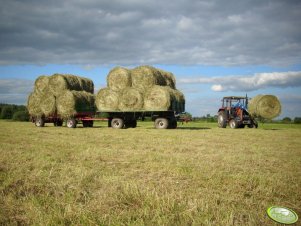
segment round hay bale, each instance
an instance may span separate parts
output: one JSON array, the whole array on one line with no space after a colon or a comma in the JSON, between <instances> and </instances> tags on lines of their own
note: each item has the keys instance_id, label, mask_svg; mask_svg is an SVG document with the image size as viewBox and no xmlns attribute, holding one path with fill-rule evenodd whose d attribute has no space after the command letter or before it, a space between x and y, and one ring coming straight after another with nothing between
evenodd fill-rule
<instances>
[{"instance_id":1,"label":"round hay bale","mask_svg":"<svg viewBox=\"0 0 301 226\"><path fill-rule=\"evenodd\" d=\"M143 98L143 94L137 89L132 87L128 87L121 92L119 104L119 110L124 111L128 111L142 110L143 108L144 101Z\"/></svg>"},{"instance_id":2,"label":"round hay bale","mask_svg":"<svg viewBox=\"0 0 301 226\"><path fill-rule=\"evenodd\" d=\"M28 97L27 103L27 107L28 111L31 116L42 116L43 114L42 110L41 109L40 105L42 98L41 100L41 95L37 94L36 92L32 92Z\"/></svg>"},{"instance_id":3,"label":"round hay bale","mask_svg":"<svg viewBox=\"0 0 301 226\"><path fill-rule=\"evenodd\" d=\"M171 87L172 89L176 89L176 80L173 74L169 72L159 69L157 70L160 72L164 79L167 86Z\"/></svg>"},{"instance_id":4,"label":"round hay bale","mask_svg":"<svg viewBox=\"0 0 301 226\"><path fill-rule=\"evenodd\" d=\"M44 75L40 76L35 80L34 92L41 94L47 92L48 92L49 81L49 77Z\"/></svg>"},{"instance_id":5,"label":"round hay bale","mask_svg":"<svg viewBox=\"0 0 301 226\"><path fill-rule=\"evenodd\" d=\"M119 100L120 96L119 93L108 88L104 88L100 89L96 96L96 98L95 102L96 106L99 111L118 111Z\"/></svg>"},{"instance_id":6,"label":"round hay bale","mask_svg":"<svg viewBox=\"0 0 301 226\"><path fill-rule=\"evenodd\" d=\"M159 85L164 86L166 85L166 81L160 72L156 68L149 66L140 66L135 68L131 70L132 82L132 86L141 90L144 90L150 88L155 85Z\"/></svg>"},{"instance_id":7,"label":"round hay bale","mask_svg":"<svg viewBox=\"0 0 301 226\"><path fill-rule=\"evenodd\" d=\"M94 110L94 105L95 99L93 94L83 91L66 90L62 92L61 92L59 96L57 98L57 105L56 103L57 109L57 113L62 117L67 118L74 115L78 113L89 112L95 111Z\"/></svg>"},{"instance_id":8,"label":"round hay bale","mask_svg":"<svg viewBox=\"0 0 301 226\"><path fill-rule=\"evenodd\" d=\"M43 115L48 116L52 115L56 113L56 98L54 96L49 93L46 93L41 96L41 98L40 107L43 114Z\"/></svg>"},{"instance_id":9,"label":"round hay bale","mask_svg":"<svg viewBox=\"0 0 301 226\"><path fill-rule=\"evenodd\" d=\"M255 117L258 117L266 119L272 119L280 115L281 111L281 104L277 97L273 95L257 95L249 101L248 108L248 112Z\"/></svg>"},{"instance_id":10,"label":"round hay bale","mask_svg":"<svg viewBox=\"0 0 301 226\"><path fill-rule=\"evenodd\" d=\"M185 98L183 93L178 90L174 89L170 89L170 91L172 98L172 105L171 109L174 111L179 112L184 112L185 110Z\"/></svg>"},{"instance_id":11,"label":"round hay bale","mask_svg":"<svg viewBox=\"0 0 301 226\"><path fill-rule=\"evenodd\" d=\"M94 85L92 81L92 80L78 76L61 74L55 74L50 77L49 82L49 88L52 93L56 96L60 95L60 93L64 90L68 90L85 91L93 94L94 92Z\"/></svg>"},{"instance_id":12,"label":"round hay bale","mask_svg":"<svg viewBox=\"0 0 301 226\"><path fill-rule=\"evenodd\" d=\"M109 73L107 77L107 86L114 91L119 91L131 86L132 85L131 72L130 70L122 67L114 67Z\"/></svg>"},{"instance_id":13,"label":"round hay bale","mask_svg":"<svg viewBox=\"0 0 301 226\"><path fill-rule=\"evenodd\" d=\"M170 90L170 87L165 86L161 86L155 85L147 91L144 100L144 109L150 111L163 111L170 110L172 98Z\"/></svg>"}]
</instances>

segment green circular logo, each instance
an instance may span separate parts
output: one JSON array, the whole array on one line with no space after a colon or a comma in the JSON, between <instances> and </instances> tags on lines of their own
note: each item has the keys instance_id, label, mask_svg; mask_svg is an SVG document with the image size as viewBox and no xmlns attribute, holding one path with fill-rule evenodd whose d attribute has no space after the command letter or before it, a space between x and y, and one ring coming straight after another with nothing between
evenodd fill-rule
<instances>
[{"instance_id":1,"label":"green circular logo","mask_svg":"<svg viewBox=\"0 0 301 226\"><path fill-rule=\"evenodd\" d=\"M292 224L297 222L298 220L298 215L292 210L288 208L284 207L273 206L269 208L268 207L267 212L268 216L275 221L279 223L286 224Z\"/></svg>"}]
</instances>

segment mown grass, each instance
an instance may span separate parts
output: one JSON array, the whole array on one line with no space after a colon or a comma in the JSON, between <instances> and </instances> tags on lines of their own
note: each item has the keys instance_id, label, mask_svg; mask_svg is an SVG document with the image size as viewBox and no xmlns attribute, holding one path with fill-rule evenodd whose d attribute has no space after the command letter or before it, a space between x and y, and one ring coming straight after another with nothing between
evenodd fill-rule
<instances>
[{"instance_id":1,"label":"mown grass","mask_svg":"<svg viewBox=\"0 0 301 226\"><path fill-rule=\"evenodd\" d=\"M43 128L38 128L30 123L0 121L1 140L0 155L0 225L166 225L278 225L267 217L266 209L273 205L287 206L295 210L301 216L301 125L262 124L259 129L220 129L213 123L190 123L181 125L175 130L154 130L151 122L139 122L136 129L115 130L107 127L105 122L98 123L94 128L80 128L73 129L54 127L50 124Z\"/></svg>"}]
</instances>

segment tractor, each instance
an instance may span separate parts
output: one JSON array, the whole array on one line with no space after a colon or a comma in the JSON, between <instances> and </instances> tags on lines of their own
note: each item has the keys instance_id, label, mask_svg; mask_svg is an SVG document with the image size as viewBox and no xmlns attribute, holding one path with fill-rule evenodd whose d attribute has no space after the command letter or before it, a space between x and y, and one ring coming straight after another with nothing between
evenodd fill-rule
<instances>
[{"instance_id":1,"label":"tractor","mask_svg":"<svg viewBox=\"0 0 301 226\"><path fill-rule=\"evenodd\" d=\"M233 96L231 96L223 97L222 102L222 106L218 111L218 126L221 128L226 128L228 124L232 129L240 128L244 128L246 125L250 128L257 128L258 124L254 118L250 115L247 109L248 109L248 99L247 94L245 97Z\"/></svg>"}]
</instances>

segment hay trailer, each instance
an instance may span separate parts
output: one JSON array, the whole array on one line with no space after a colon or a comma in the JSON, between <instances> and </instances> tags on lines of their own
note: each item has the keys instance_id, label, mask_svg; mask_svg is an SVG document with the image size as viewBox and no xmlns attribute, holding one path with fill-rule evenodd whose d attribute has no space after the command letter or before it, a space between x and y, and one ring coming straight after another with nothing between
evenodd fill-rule
<instances>
[{"instance_id":1,"label":"hay trailer","mask_svg":"<svg viewBox=\"0 0 301 226\"><path fill-rule=\"evenodd\" d=\"M39 117L32 117L31 120L38 127L43 127L47 123L54 123L54 126L62 126L65 120L67 128L76 128L77 124L80 123L85 127L93 127L93 121L108 121L108 127L111 127L115 129L131 128L135 128L137 125L137 120L142 120L143 122L146 117L150 117L154 123L154 127L158 129L173 129L177 128L177 119L180 117L173 111L132 111L128 112L116 111L110 112L94 112L80 113L66 119L61 118L59 115L54 115L46 117L45 116ZM101 113L105 113L108 117L106 118L100 117Z\"/></svg>"},{"instance_id":2,"label":"hay trailer","mask_svg":"<svg viewBox=\"0 0 301 226\"><path fill-rule=\"evenodd\" d=\"M243 97L235 96L229 96L227 97L223 97L222 102L222 106L218 111L218 126L221 128L226 128L228 124L232 129L240 128L244 128L246 125L250 128L257 128L258 124L248 111L248 98L247 96Z\"/></svg>"}]
</instances>

